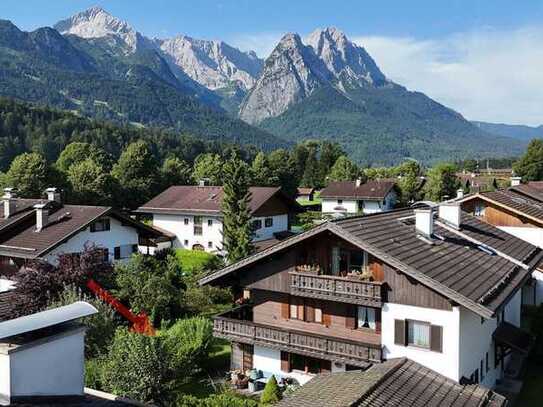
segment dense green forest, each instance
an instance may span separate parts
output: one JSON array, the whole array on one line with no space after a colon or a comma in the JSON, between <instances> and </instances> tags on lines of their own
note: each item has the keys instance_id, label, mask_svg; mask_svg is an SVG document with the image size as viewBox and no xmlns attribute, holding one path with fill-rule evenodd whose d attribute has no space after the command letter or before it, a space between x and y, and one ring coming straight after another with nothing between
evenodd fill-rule
<instances>
[{"instance_id":1,"label":"dense green forest","mask_svg":"<svg viewBox=\"0 0 543 407\"><path fill-rule=\"evenodd\" d=\"M289 146L286 142L268 133L229 116L219 106L213 95L190 82L183 83L175 77L164 60L154 50L144 50L128 56L110 44L97 41L89 42L73 37L65 38L52 28L42 28L30 33L24 32L8 21L0 20L0 95L77 112L81 115L118 122L169 128L205 139L255 145L267 149Z\"/></svg>"},{"instance_id":2,"label":"dense green forest","mask_svg":"<svg viewBox=\"0 0 543 407\"><path fill-rule=\"evenodd\" d=\"M508 157L521 154L528 143L486 133L470 123L457 113L436 102L419 92L410 92L397 84L382 88L358 87L341 92L331 87L323 87L301 102L293 106L280 116L263 121L260 127L275 134L296 142L306 139L329 139L339 143L349 154L352 159L364 165L395 165L409 157L427 164L434 164L440 161L455 161L468 158L495 157Z\"/></svg>"}]
</instances>

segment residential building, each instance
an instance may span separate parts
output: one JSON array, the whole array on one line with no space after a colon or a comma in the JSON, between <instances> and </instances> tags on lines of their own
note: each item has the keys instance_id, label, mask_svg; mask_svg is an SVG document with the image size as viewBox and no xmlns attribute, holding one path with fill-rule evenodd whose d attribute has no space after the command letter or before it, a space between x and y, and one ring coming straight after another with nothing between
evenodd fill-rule
<instances>
[{"instance_id":1,"label":"residential building","mask_svg":"<svg viewBox=\"0 0 543 407\"><path fill-rule=\"evenodd\" d=\"M8 188L3 197L3 210L0 214L0 274L8 275L14 272L28 260L41 259L56 265L59 254L80 253L87 247L93 246L104 250L104 255L111 261L126 259L138 251L139 243L152 244L153 239L160 241L169 239L163 233L109 207L99 206L69 205L62 203L59 195L54 188L47 190L47 199L25 199L17 198L13 190Z\"/></svg>"},{"instance_id":2,"label":"residential building","mask_svg":"<svg viewBox=\"0 0 543 407\"><path fill-rule=\"evenodd\" d=\"M520 178L513 177L511 188L491 192L475 193L459 197L457 201L461 203L463 209L481 220L534 245L543 248L543 190L540 183L536 182L521 185ZM523 304L540 304L543 300L543 273L538 270L533 270L533 280L524 288L523 299Z\"/></svg>"},{"instance_id":3,"label":"residential building","mask_svg":"<svg viewBox=\"0 0 543 407\"><path fill-rule=\"evenodd\" d=\"M197 250L204 250L212 253L223 254L223 236L222 211L223 187L219 186L172 186L139 208L136 213L151 215L153 226L157 227L174 235L175 239L173 243L174 247ZM249 207L251 213L254 232L254 241L261 245L267 245L277 242L289 233L292 216L301 210L299 206L295 201L284 194L279 187L250 187L251 199Z\"/></svg>"},{"instance_id":4,"label":"residential building","mask_svg":"<svg viewBox=\"0 0 543 407\"><path fill-rule=\"evenodd\" d=\"M367 181L366 183L362 183L360 179L355 181L345 181L331 182L321 191L320 196L322 203L322 214L329 214L343 215L354 214L369 214L386 211L393 209L397 200L397 194L394 181L388 180Z\"/></svg>"},{"instance_id":5,"label":"residential building","mask_svg":"<svg viewBox=\"0 0 543 407\"><path fill-rule=\"evenodd\" d=\"M503 407L507 406L507 400L502 396L479 385L461 385L417 363L406 358L398 358L374 365L366 370L327 374L320 374L292 394L285 396L283 400L276 404L276 407L391 407L424 407L428 406L451 407Z\"/></svg>"},{"instance_id":6,"label":"residential building","mask_svg":"<svg viewBox=\"0 0 543 407\"><path fill-rule=\"evenodd\" d=\"M5 321L0 321L0 405L30 407L34 406L109 407L119 407L137 404L113 395L85 388L84 345L86 327L78 322L82 318L96 314L97 310L86 302L77 302L69 305Z\"/></svg>"},{"instance_id":7,"label":"residential building","mask_svg":"<svg viewBox=\"0 0 543 407\"><path fill-rule=\"evenodd\" d=\"M406 357L460 384L480 383L491 389L504 375L504 369L512 355L527 355L532 338L519 328L521 320L521 289L543 258L541 249L506 233L462 211L457 203L447 203L436 207L424 205L418 209L408 208L326 222L204 277L199 283L233 287L239 302L246 301L245 305L214 318L214 334L232 341L232 368L257 368L267 375L290 376L303 383L311 379L312 374L363 369L386 360Z\"/></svg>"},{"instance_id":8,"label":"residential building","mask_svg":"<svg viewBox=\"0 0 543 407\"><path fill-rule=\"evenodd\" d=\"M315 192L315 188L309 187L301 187L297 189L296 199L309 201L313 201Z\"/></svg>"}]
</instances>

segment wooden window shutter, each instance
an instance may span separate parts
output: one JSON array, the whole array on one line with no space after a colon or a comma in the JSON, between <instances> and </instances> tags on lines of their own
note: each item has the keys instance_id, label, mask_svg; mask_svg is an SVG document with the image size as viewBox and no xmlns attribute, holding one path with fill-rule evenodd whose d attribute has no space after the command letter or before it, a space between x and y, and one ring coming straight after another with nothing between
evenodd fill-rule
<instances>
[{"instance_id":1,"label":"wooden window shutter","mask_svg":"<svg viewBox=\"0 0 543 407\"><path fill-rule=\"evenodd\" d=\"M347 329L356 329L356 320L357 306L351 305L347 305L347 314L345 320L345 325Z\"/></svg>"},{"instance_id":2,"label":"wooden window shutter","mask_svg":"<svg viewBox=\"0 0 543 407\"><path fill-rule=\"evenodd\" d=\"M328 305L323 302L321 304L322 318L322 322L326 327L330 327L331 325L331 315L328 310Z\"/></svg>"},{"instance_id":3,"label":"wooden window shutter","mask_svg":"<svg viewBox=\"0 0 543 407\"><path fill-rule=\"evenodd\" d=\"M284 319L289 319L290 317L290 299L288 298L283 302L281 304L281 318Z\"/></svg>"},{"instance_id":4,"label":"wooden window shutter","mask_svg":"<svg viewBox=\"0 0 543 407\"><path fill-rule=\"evenodd\" d=\"M305 300L305 307L304 311L305 319L306 322L315 322L315 315L314 302L310 300Z\"/></svg>"},{"instance_id":5,"label":"wooden window shutter","mask_svg":"<svg viewBox=\"0 0 543 407\"><path fill-rule=\"evenodd\" d=\"M297 298L298 316L297 320L298 319L302 321L306 320L305 319L304 307L304 303L303 299L299 298Z\"/></svg>"},{"instance_id":6,"label":"wooden window shutter","mask_svg":"<svg viewBox=\"0 0 543 407\"><path fill-rule=\"evenodd\" d=\"M404 320L399 320L395 319L394 321L395 325L394 332L394 344L404 346L406 346L406 321Z\"/></svg>"},{"instance_id":7,"label":"wooden window shutter","mask_svg":"<svg viewBox=\"0 0 543 407\"><path fill-rule=\"evenodd\" d=\"M375 312L376 332L381 332L381 309L375 309Z\"/></svg>"},{"instance_id":8,"label":"wooden window shutter","mask_svg":"<svg viewBox=\"0 0 543 407\"><path fill-rule=\"evenodd\" d=\"M281 356L280 354L281 360L281 371L286 372L290 372L290 362L289 353L287 352L281 351Z\"/></svg>"},{"instance_id":9,"label":"wooden window shutter","mask_svg":"<svg viewBox=\"0 0 543 407\"><path fill-rule=\"evenodd\" d=\"M438 352L442 352L442 326L432 325L431 324L430 341L430 349L433 351Z\"/></svg>"}]
</instances>

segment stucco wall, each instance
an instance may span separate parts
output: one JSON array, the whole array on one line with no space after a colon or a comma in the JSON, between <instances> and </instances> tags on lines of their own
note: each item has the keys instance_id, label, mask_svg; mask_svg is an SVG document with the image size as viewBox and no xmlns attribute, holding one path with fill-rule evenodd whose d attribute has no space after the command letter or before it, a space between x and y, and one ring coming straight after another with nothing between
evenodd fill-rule
<instances>
[{"instance_id":1,"label":"stucco wall","mask_svg":"<svg viewBox=\"0 0 543 407\"><path fill-rule=\"evenodd\" d=\"M382 341L385 359L400 357L407 357L456 381L459 381L459 348L460 312L458 307L453 307L452 311L441 310L390 303L384 303L382 310ZM442 326L443 348L441 353L415 347L394 345L394 319L408 319L427 322L436 325Z\"/></svg>"},{"instance_id":2,"label":"stucco wall","mask_svg":"<svg viewBox=\"0 0 543 407\"><path fill-rule=\"evenodd\" d=\"M221 253L223 237L222 230L222 219L218 216L202 216L202 235L198 236L194 235L194 214L181 215L153 214L153 225L175 234L176 236L173 246L179 248L192 249L195 244L203 246L206 251L216 253ZM273 227L265 227L265 217L252 218L252 220L258 219L262 221L262 228L257 231L254 239L255 241L268 239L273 237L273 233L288 230L288 214L270 216L273 220ZM212 226L208 226L208 220L212 220ZM188 224L183 223L186 217L188 220ZM212 248L209 247L209 242L212 242Z\"/></svg>"},{"instance_id":3,"label":"stucco wall","mask_svg":"<svg viewBox=\"0 0 543 407\"><path fill-rule=\"evenodd\" d=\"M332 199L322 198L322 213L358 213L358 205L356 200L343 199L343 203L339 204L337 199ZM340 206L344 210L339 210L335 208Z\"/></svg>"},{"instance_id":4,"label":"stucco wall","mask_svg":"<svg viewBox=\"0 0 543 407\"><path fill-rule=\"evenodd\" d=\"M338 204L338 199L332 199L322 198L322 213L347 213L351 214L358 213L359 201L352 199L343 199L342 204ZM396 200L396 193L392 191L384 198L385 204L381 201L373 200L363 200L360 205L361 209L364 214L370 214L390 210L394 207ZM337 210L338 206L344 209L342 210Z\"/></svg>"},{"instance_id":5,"label":"stucco wall","mask_svg":"<svg viewBox=\"0 0 543 407\"><path fill-rule=\"evenodd\" d=\"M81 231L64 243L57 247L48 254L46 258L50 263L57 264L59 254L68 253L73 253L82 252L87 244L93 244L98 247L107 248L109 252L109 258L112 262L114 258L114 248L120 246L138 244L138 232L134 227L128 226L124 226L116 219L110 217L110 231L90 232L90 226Z\"/></svg>"},{"instance_id":6,"label":"stucco wall","mask_svg":"<svg viewBox=\"0 0 543 407\"><path fill-rule=\"evenodd\" d=\"M283 375L288 372L281 372L281 366L280 351L273 349L254 345L253 363L253 367L264 372L274 374Z\"/></svg>"},{"instance_id":7,"label":"stucco wall","mask_svg":"<svg viewBox=\"0 0 543 407\"><path fill-rule=\"evenodd\" d=\"M83 395L84 381L84 330L77 330L64 336L36 346L31 346L10 354L11 370L11 396L65 395Z\"/></svg>"},{"instance_id":8,"label":"stucco wall","mask_svg":"<svg viewBox=\"0 0 543 407\"><path fill-rule=\"evenodd\" d=\"M498 228L508 233L532 244L539 247L543 248L543 228L531 227L525 227L503 226L498 226Z\"/></svg>"},{"instance_id":9,"label":"stucco wall","mask_svg":"<svg viewBox=\"0 0 543 407\"><path fill-rule=\"evenodd\" d=\"M9 398L11 397L11 391L10 362L9 355L5 354L0 354L0 404L9 404L10 402Z\"/></svg>"}]
</instances>

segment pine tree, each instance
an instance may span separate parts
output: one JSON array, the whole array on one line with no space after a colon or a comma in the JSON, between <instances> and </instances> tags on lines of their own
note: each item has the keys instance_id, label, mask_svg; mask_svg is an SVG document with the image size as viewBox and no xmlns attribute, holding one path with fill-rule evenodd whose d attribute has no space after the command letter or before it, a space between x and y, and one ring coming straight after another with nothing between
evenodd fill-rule
<instances>
[{"instance_id":1,"label":"pine tree","mask_svg":"<svg viewBox=\"0 0 543 407\"><path fill-rule=\"evenodd\" d=\"M274 375L272 375L266 384L264 389L260 400L263 405L276 404L281 398L281 392L276 379Z\"/></svg>"},{"instance_id":2,"label":"pine tree","mask_svg":"<svg viewBox=\"0 0 543 407\"><path fill-rule=\"evenodd\" d=\"M223 248L227 253L227 258L229 262L235 262L249 255L254 251L254 247L252 243L253 232L251 222L251 216L249 207L251 199L249 188L250 170L247 164L241 160L235 154L224 164L224 177L222 209L223 215Z\"/></svg>"}]
</instances>

